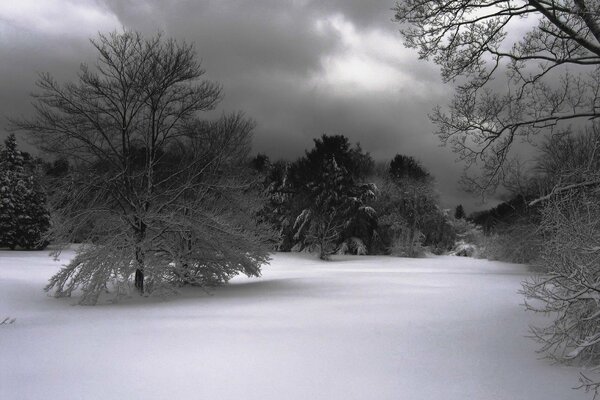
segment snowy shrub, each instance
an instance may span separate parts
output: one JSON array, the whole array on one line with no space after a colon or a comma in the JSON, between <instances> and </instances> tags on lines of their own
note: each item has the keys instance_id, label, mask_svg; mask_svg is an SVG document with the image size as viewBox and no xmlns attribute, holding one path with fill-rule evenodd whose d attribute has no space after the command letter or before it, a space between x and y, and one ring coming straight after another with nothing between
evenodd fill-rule
<instances>
[{"instance_id":1,"label":"snowy shrub","mask_svg":"<svg viewBox=\"0 0 600 400\"><path fill-rule=\"evenodd\" d=\"M526 309L551 315L552 323L532 328L533 335L542 345L541 350L554 360L564 363L574 363L591 367L593 371L600 373L600 154L600 129L595 124L593 129L575 137L569 135L552 139L544 148L546 156L544 170L551 173L546 177L552 184L548 194L535 201L544 204L540 228L544 235L541 256L543 272L532 277L523 283L523 292L526 297ZM583 376L581 382L584 389L594 391L597 396L600 388L600 380Z\"/></svg>"},{"instance_id":2,"label":"snowy shrub","mask_svg":"<svg viewBox=\"0 0 600 400\"><path fill-rule=\"evenodd\" d=\"M464 241L458 241L449 254L451 255L467 257L478 257L480 252L478 246L472 243L468 243Z\"/></svg>"},{"instance_id":3,"label":"snowy shrub","mask_svg":"<svg viewBox=\"0 0 600 400\"><path fill-rule=\"evenodd\" d=\"M391 255L402 257L414 257L416 258L425 256L426 248L423 244L425 236L419 231L413 232L409 229L403 229L398 234L390 250Z\"/></svg>"},{"instance_id":4,"label":"snowy shrub","mask_svg":"<svg viewBox=\"0 0 600 400\"><path fill-rule=\"evenodd\" d=\"M456 218L449 218L450 225L451 225L454 231L457 241L460 242L479 244L482 239L483 234L481 228L475 224L463 218L458 219Z\"/></svg>"},{"instance_id":5,"label":"snowy shrub","mask_svg":"<svg viewBox=\"0 0 600 400\"><path fill-rule=\"evenodd\" d=\"M534 337L542 344L542 349L552 358L561 362L579 361L586 365L595 367L600 365L600 270L598 266L600 259L600 189L592 191L556 197L545 207L543 215L543 226L549 234L543 247L542 260L547 272L534 276L525 282L523 291L527 299L527 308L538 312L549 313L553 316L553 321L549 326L533 328Z\"/></svg>"},{"instance_id":6,"label":"snowy shrub","mask_svg":"<svg viewBox=\"0 0 600 400\"><path fill-rule=\"evenodd\" d=\"M542 243L542 239L538 225L532 223L523 225L514 225L501 233L492 234L485 237L482 246L481 257L494 260L525 264L539 264Z\"/></svg>"},{"instance_id":7,"label":"snowy shrub","mask_svg":"<svg viewBox=\"0 0 600 400\"><path fill-rule=\"evenodd\" d=\"M363 241L360 238L352 237L345 240L339 247L337 253L341 255L343 254L366 255L367 253L367 248Z\"/></svg>"},{"instance_id":8,"label":"snowy shrub","mask_svg":"<svg viewBox=\"0 0 600 400\"><path fill-rule=\"evenodd\" d=\"M459 218L449 217L449 223L454 233L455 241L449 254L451 255L471 257L478 257L480 254L480 247L482 244L483 238L483 234L479 226L463 218Z\"/></svg>"},{"instance_id":9,"label":"snowy shrub","mask_svg":"<svg viewBox=\"0 0 600 400\"><path fill-rule=\"evenodd\" d=\"M16 322L16 318L7 317L5 318L0 320L0 325L11 325L15 323Z\"/></svg>"}]
</instances>

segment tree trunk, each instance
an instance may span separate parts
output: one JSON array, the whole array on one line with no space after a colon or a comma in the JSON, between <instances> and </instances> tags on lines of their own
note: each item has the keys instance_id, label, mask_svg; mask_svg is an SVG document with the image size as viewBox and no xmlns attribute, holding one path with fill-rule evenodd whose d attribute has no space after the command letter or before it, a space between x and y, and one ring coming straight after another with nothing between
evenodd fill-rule
<instances>
[{"instance_id":1,"label":"tree trunk","mask_svg":"<svg viewBox=\"0 0 600 400\"><path fill-rule=\"evenodd\" d=\"M135 272L135 287L142 295L144 292L144 274L143 269L138 268Z\"/></svg>"},{"instance_id":2,"label":"tree trunk","mask_svg":"<svg viewBox=\"0 0 600 400\"><path fill-rule=\"evenodd\" d=\"M142 294L144 293L144 259L143 252L140 246L136 246L136 256L137 268L135 272L135 276L134 283L136 289Z\"/></svg>"},{"instance_id":3,"label":"tree trunk","mask_svg":"<svg viewBox=\"0 0 600 400\"><path fill-rule=\"evenodd\" d=\"M414 239L415 235L414 226L412 226L409 230L409 247L408 256L410 257L414 257Z\"/></svg>"},{"instance_id":4,"label":"tree trunk","mask_svg":"<svg viewBox=\"0 0 600 400\"><path fill-rule=\"evenodd\" d=\"M136 244L135 254L137 266L135 273L134 284L135 288L139 291L140 294L144 294L144 268L145 262L144 251L142 248L141 244L145 237L146 229L145 223L140 221L139 225L138 238L138 244Z\"/></svg>"},{"instance_id":5,"label":"tree trunk","mask_svg":"<svg viewBox=\"0 0 600 400\"><path fill-rule=\"evenodd\" d=\"M327 260L327 256L325 250L325 241L323 237L324 236L321 236L319 242L319 258L322 260Z\"/></svg>"}]
</instances>

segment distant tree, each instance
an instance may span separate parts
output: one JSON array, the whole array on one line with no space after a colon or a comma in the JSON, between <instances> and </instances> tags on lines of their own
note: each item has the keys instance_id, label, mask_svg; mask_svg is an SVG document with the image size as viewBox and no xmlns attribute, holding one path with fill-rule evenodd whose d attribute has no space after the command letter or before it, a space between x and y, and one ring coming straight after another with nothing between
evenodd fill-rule
<instances>
[{"instance_id":1,"label":"distant tree","mask_svg":"<svg viewBox=\"0 0 600 400\"><path fill-rule=\"evenodd\" d=\"M444 0L433 2L426 0L400 0L394 9L396 21L400 24L406 46L418 49L420 58L431 59L440 66L444 82L457 82L455 95L447 111L437 107L432 114L432 120L437 125L439 137L469 164L480 164L483 168L481 175L467 177L467 183L482 189L493 188L504 179L511 146L524 141L518 139L551 131L562 123L585 122L599 117L597 92L600 88L600 25L598 21L600 6L596 0L532 0L520 2L508 0L462 1ZM519 35L511 35L515 30L523 28L523 20L528 26L528 30ZM497 78L503 79L506 83L499 86Z\"/></svg>"},{"instance_id":2,"label":"distant tree","mask_svg":"<svg viewBox=\"0 0 600 400\"><path fill-rule=\"evenodd\" d=\"M323 135L319 138L314 139L314 148L306 151L304 156L291 165L289 177L292 183L303 181L308 181L317 180L322 170L324 160L335 158L337 165L345 170L346 179L352 181L358 181L363 179L370 174L374 167L374 163L369 153L364 153L359 144L352 146L348 138L342 135Z\"/></svg>"},{"instance_id":3,"label":"distant tree","mask_svg":"<svg viewBox=\"0 0 600 400\"><path fill-rule=\"evenodd\" d=\"M10 134L4 143L4 147L0 149L0 247L8 247L12 249L18 246L27 249L46 247L44 236L50 225L49 213L46 204L46 196L40 185L36 176L36 165L30 157L24 157L23 153L17 149L15 134Z\"/></svg>"},{"instance_id":4,"label":"distant tree","mask_svg":"<svg viewBox=\"0 0 600 400\"><path fill-rule=\"evenodd\" d=\"M270 161L268 156L264 154L260 153L250 160L250 166L255 170L259 172L265 172L268 168L270 165Z\"/></svg>"},{"instance_id":5,"label":"distant tree","mask_svg":"<svg viewBox=\"0 0 600 400\"><path fill-rule=\"evenodd\" d=\"M262 213L280 233L279 250L288 251L294 249L313 249L318 251L321 258L326 259L334 252L342 249L349 252L364 253L367 249L374 227L375 214L366 204L366 199L374 195L374 189L371 185L360 182L369 174L373 167L373 162L368 153L364 153L359 145L351 146L347 138L341 135L323 136L314 140L315 146L302 157L290 164L275 163L268 178L269 201Z\"/></svg>"},{"instance_id":6,"label":"distant tree","mask_svg":"<svg viewBox=\"0 0 600 400\"><path fill-rule=\"evenodd\" d=\"M366 187L356 185L350 181L347 171L338 165L334 157L322 161L321 179L308 182L307 189L311 202L298 216L294 224L295 235L294 240L303 242L301 247L318 248L320 258L326 260L331 254L335 252L338 246L343 240L343 232L350 227L352 221L359 215L367 212L363 205L369 191Z\"/></svg>"},{"instance_id":7,"label":"distant tree","mask_svg":"<svg viewBox=\"0 0 600 400\"><path fill-rule=\"evenodd\" d=\"M391 245L395 254L413 257L419 255L421 247L425 242L426 237L425 230L436 225L433 221L439 212L434 194L432 177L420 164L417 160L412 157L398 154L391 160L387 173L387 181L386 189L382 191L382 198L387 198L379 213L379 221L381 225L386 226L390 229L393 239Z\"/></svg>"},{"instance_id":8,"label":"distant tree","mask_svg":"<svg viewBox=\"0 0 600 400\"><path fill-rule=\"evenodd\" d=\"M64 158L58 158L52 162L48 162L45 166L45 174L50 177L57 178L65 177L69 173L70 167L68 160Z\"/></svg>"},{"instance_id":9,"label":"distant tree","mask_svg":"<svg viewBox=\"0 0 600 400\"><path fill-rule=\"evenodd\" d=\"M183 284L210 285L226 281L238 273L259 276L261 264L268 260L268 254L253 217L258 204L249 194L245 171L253 124L240 114L226 115L213 122L199 119L200 112L214 109L220 98L220 88L217 84L201 79L204 73L191 45L156 36L146 39L139 33L125 32L102 35L91 41L99 56L94 69L83 64L77 82L61 85L48 74L43 74L37 84L41 92L35 96L35 119L14 122L16 128L28 132L41 149L55 156L64 158L70 166L69 177L61 180L60 198L56 199L58 224L53 233L61 240L70 241L79 227L88 226L83 246L76 257L51 279L46 289L58 296L70 296L77 288L83 291L82 303L95 303L111 282L117 289L131 282L140 293L151 293Z\"/></svg>"},{"instance_id":10,"label":"distant tree","mask_svg":"<svg viewBox=\"0 0 600 400\"><path fill-rule=\"evenodd\" d=\"M303 247L316 248L319 252L320 258L325 260L334 252L342 231L346 224L348 196L344 193L344 180L346 172L338 166L334 158L325 161L321 173L321 180L309 182L308 190L312 201L310 205L301 212L294 223L295 241L302 240Z\"/></svg>"},{"instance_id":11,"label":"distant tree","mask_svg":"<svg viewBox=\"0 0 600 400\"><path fill-rule=\"evenodd\" d=\"M425 182L430 179L430 175L417 160L412 157L398 154L391 160L388 171L393 180L398 181L405 179L417 182Z\"/></svg>"},{"instance_id":12,"label":"distant tree","mask_svg":"<svg viewBox=\"0 0 600 400\"><path fill-rule=\"evenodd\" d=\"M298 206L296 211L292 211L298 202L294 200L294 190L288 186L287 177L287 172L289 167L289 163L284 161L278 161L269 164L263 183L263 192L266 198L263 205L258 213L258 220L268 225L274 230L275 236L272 248L278 251L290 251L293 246L292 218L299 213L300 206Z\"/></svg>"},{"instance_id":13,"label":"distant tree","mask_svg":"<svg viewBox=\"0 0 600 400\"><path fill-rule=\"evenodd\" d=\"M466 217L464 209L462 205L463 204L460 204L456 206L454 215L455 219L463 219Z\"/></svg>"}]
</instances>

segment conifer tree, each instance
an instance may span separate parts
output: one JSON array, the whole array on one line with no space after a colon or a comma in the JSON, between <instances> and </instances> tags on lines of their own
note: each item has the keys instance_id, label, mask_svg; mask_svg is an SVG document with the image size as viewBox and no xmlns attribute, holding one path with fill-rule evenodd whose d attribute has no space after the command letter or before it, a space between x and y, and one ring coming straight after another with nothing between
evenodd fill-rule
<instances>
[{"instance_id":1,"label":"conifer tree","mask_svg":"<svg viewBox=\"0 0 600 400\"><path fill-rule=\"evenodd\" d=\"M291 165L288 172L287 186L296 193L291 200L302 208L290 207L290 211L299 211L294 217L292 227L293 241L298 249L307 248L318 250L321 259L326 259L345 242L351 244L357 253L366 253L365 242L370 239L375 225L375 211L366 205L366 200L374 195L375 189L373 185L359 182L372 166L373 162L368 153L364 154L359 146L351 147L347 138L341 135L328 136L324 135L319 139L315 139L315 148ZM355 235L360 232L361 238Z\"/></svg>"},{"instance_id":2,"label":"conifer tree","mask_svg":"<svg viewBox=\"0 0 600 400\"><path fill-rule=\"evenodd\" d=\"M460 204L456 206L454 215L455 219L464 219L466 215L463 207L462 204Z\"/></svg>"},{"instance_id":3,"label":"conifer tree","mask_svg":"<svg viewBox=\"0 0 600 400\"><path fill-rule=\"evenodd\" d=\"M43 236L49 227L49 214L46 208L46 197L35 178L35 170L33 162L25 159L22 152L18 150L15 135L11 134L5 141L5 145L0 151L0 247L8 247L12 249L18 246L28 249L44 247Z\"/></svg>"}]
</instances>

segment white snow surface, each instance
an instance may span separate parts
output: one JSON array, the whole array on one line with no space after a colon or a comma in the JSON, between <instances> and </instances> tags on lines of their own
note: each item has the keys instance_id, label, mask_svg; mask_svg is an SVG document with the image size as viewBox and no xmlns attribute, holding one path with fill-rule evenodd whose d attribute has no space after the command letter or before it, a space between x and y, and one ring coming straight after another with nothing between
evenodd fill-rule
<instances>
[{"instance_id":1,"label":"white snow surface","mask_svg":"<svg viewBox=\"0 0 600 400\"><path fill-rule=\"evenodd\" d=\"M338 256L326 263L309 254L275 254L270 265L264 267L262 278L237 277L228 285L206 292L190 289L168 299L131 297L116 304L101 304L95 307L75 306L76 299L54 299L42 290L47 280L74 252L63 253L61 262L54 262L45 252L0 251L0 321L6 317L17 318L13 324L0 325L0 399L132 399L341 400L496 399L517 400L588 399L591 395L571 389L578 384L577 368L553 365L536 354L536 343L525 337L536 316L524 311L518 290L528 271L521 265L447 256L412 259L390 257Z\"/></svg>"}]
</instances>

